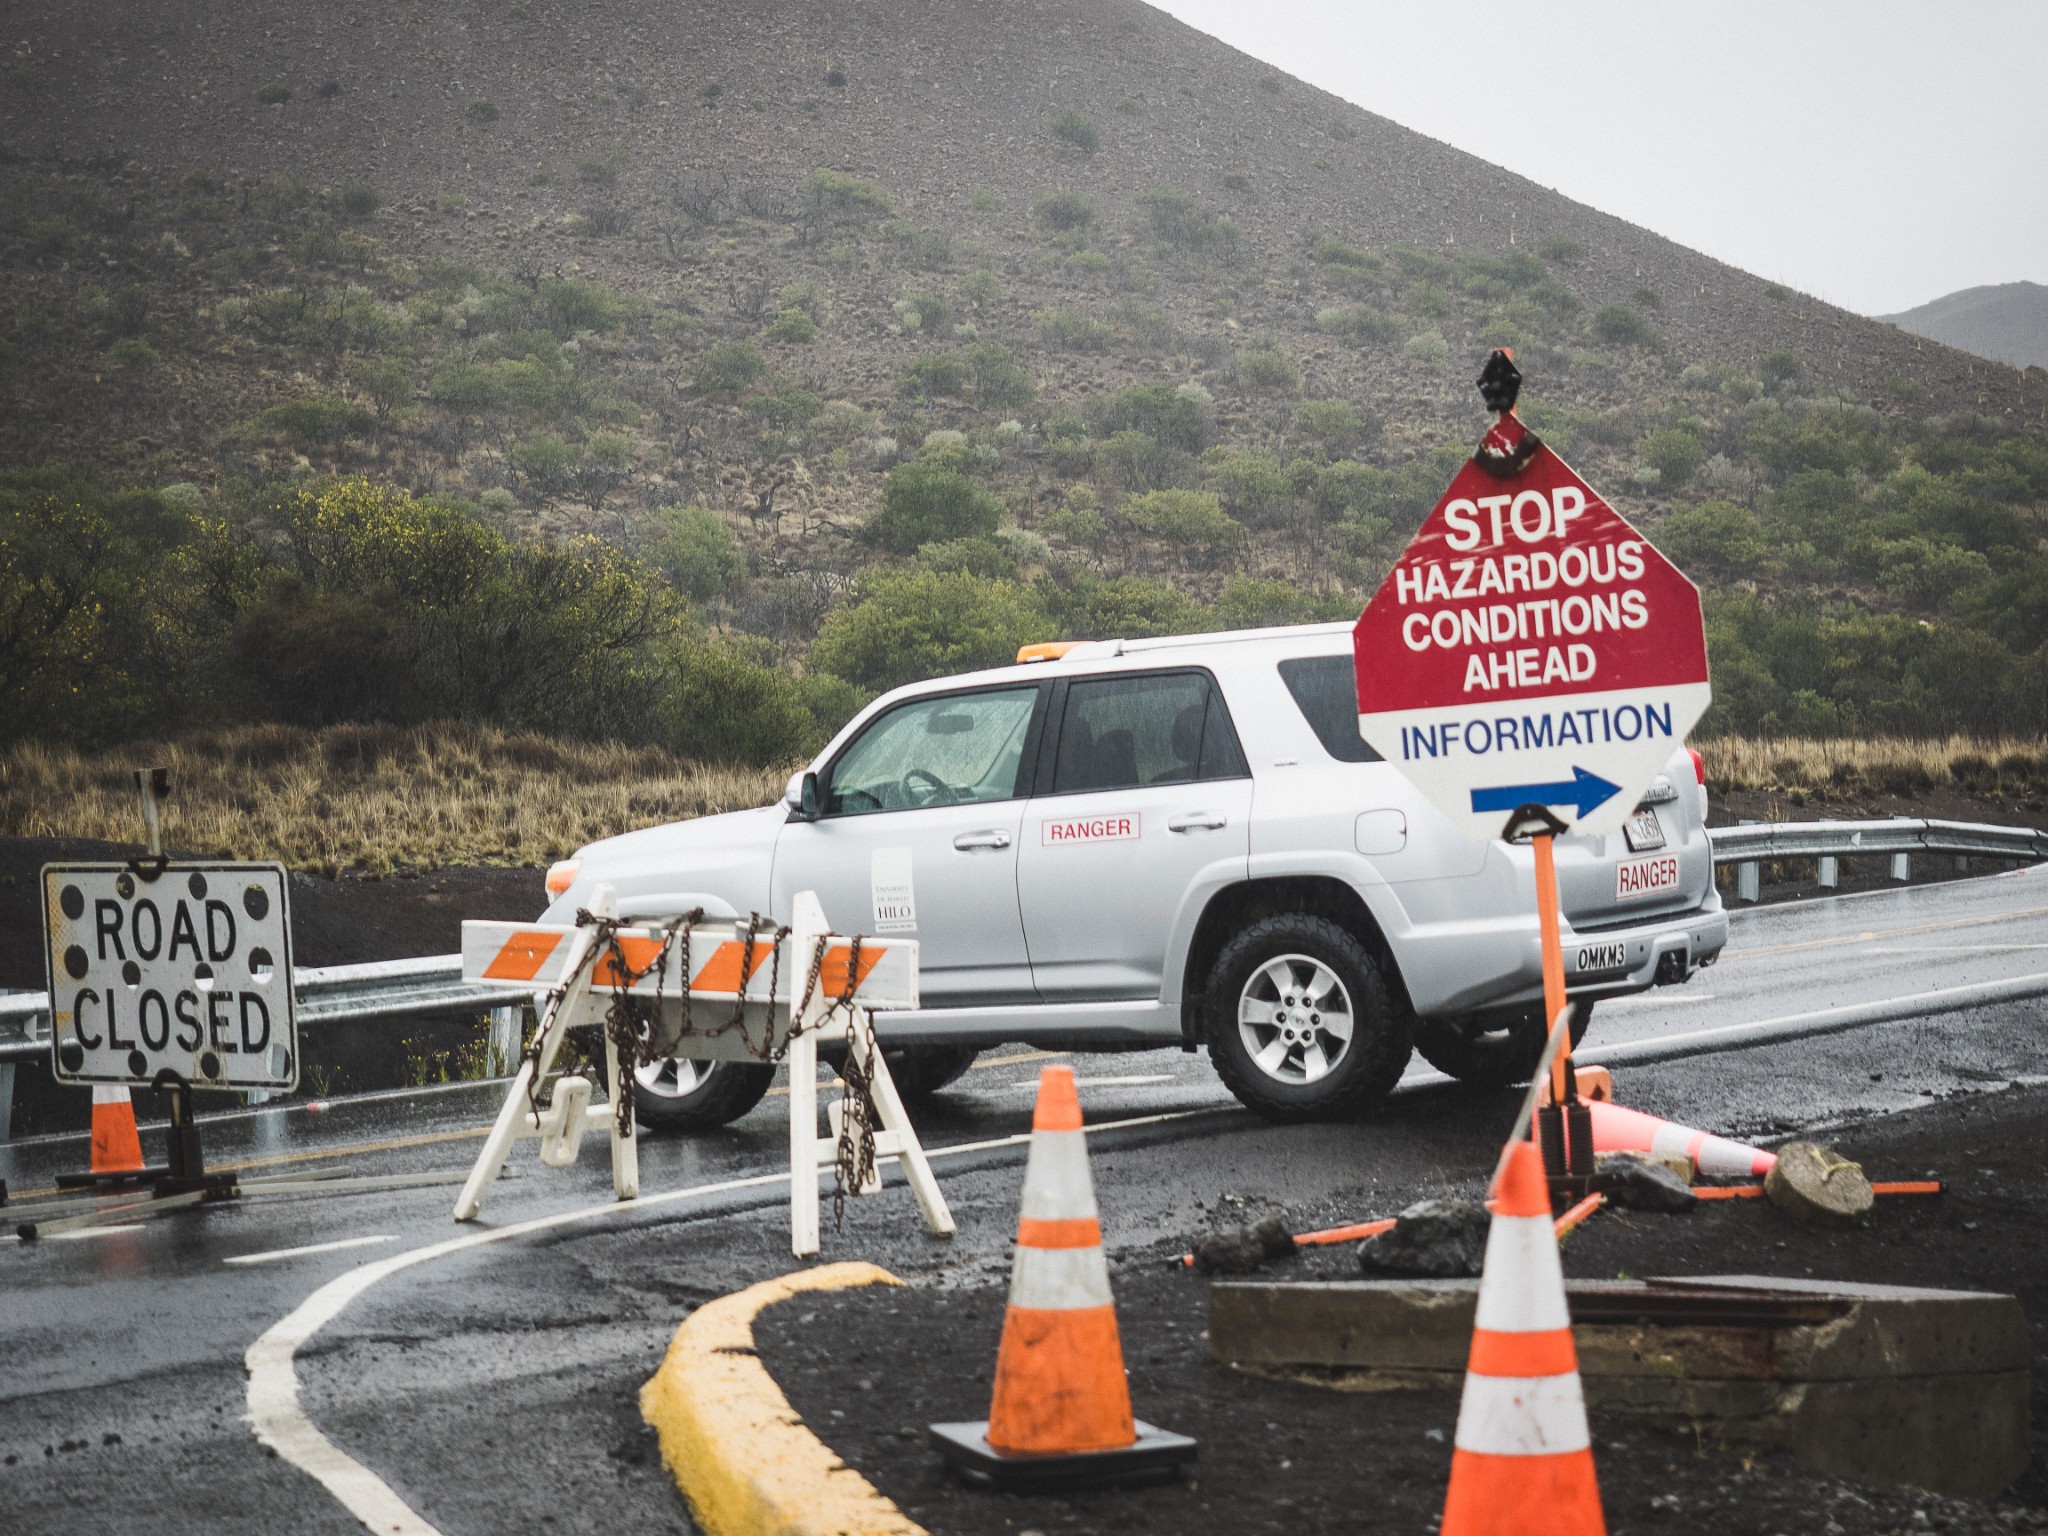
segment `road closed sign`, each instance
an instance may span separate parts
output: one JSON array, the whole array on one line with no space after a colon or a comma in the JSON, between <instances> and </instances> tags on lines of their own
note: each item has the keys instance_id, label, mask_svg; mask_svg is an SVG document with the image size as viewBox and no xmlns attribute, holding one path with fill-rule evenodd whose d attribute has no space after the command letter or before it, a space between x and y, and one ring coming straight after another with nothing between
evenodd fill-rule
<instances>
[{"instance_id":1,"label":"road closed sign","mask_svg":"<svg viewBox=\"0 0 2048 1536\"><path fill-rule=\"evenodd\" d=\"M1541 803L1574 831L1592 836L1618 829L1710 702L1702 613L1696 587L1546 446L1537 445L1515 473L1499 474L1468 460L1362 613L1354 632L1360 735L1411 779L1471 838L1497 839L1514 809Z\"/></svg>"},{"instance_id":2,"label":"road closed sign","mask_svg":"<svg viewBox=\"0 0 2048 1536\"><path fill-rule=\"evenodd\" d=\"M247 863L170 862L153 878L126 864L45 865L41 875L53 1032L54 1075L62 1082L153 1084L166 1072L196 1088L290 1090L298 1078L286 877L281 865Z\"/></svg>"}]
</instances>

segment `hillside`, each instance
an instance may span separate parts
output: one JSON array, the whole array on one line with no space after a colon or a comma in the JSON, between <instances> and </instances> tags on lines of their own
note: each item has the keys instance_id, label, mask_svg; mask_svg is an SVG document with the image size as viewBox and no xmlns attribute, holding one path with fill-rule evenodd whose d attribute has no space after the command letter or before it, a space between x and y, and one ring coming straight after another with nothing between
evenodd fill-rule
<instances>
[{"instance_id":1,"label":"hillside","mask_svg":"<svg viewBox=\"0 0 2048 1536\"><path fill-rule=\"evenodd\" d=\"M1720 729L2027 732L2048 727L2048 383L1776 288L1292 81L1132 0L1005 5L483 4L356 0L342 7L123 1L20 17L0 93L0 489L25 532L0 563L17 621L0 647L0 701L31 730L87 740L217 718L462 720L649 739L718 757L786 758L871 690L1052 634L1128 634L1354 613L1483 424L1471 380L1491 345L1517 348L1528 418L1710 590Z\"/></svg>"},{"instance_id":2,"label":"hillside","mask_svg":"<svg viewBox=\"0 0 2048 1536\"><path fill-rule=\"evenodd\" d=\"M2022 281L1960 290L1898 314L1878 317L1904 331L2019 368L2048 369L2048 286Z\"/></svg>"}]
</instances>

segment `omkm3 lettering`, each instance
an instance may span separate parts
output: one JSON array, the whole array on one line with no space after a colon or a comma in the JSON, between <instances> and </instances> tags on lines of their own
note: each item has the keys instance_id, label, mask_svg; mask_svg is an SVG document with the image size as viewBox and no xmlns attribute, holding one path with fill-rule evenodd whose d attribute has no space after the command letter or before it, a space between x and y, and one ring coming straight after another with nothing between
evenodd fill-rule
<instances>
[{"instance_id":1,"label":"omkm3 lettering","mask_svg":"<svg viewBox=\"0 0 2048 1536\"><path fill-rule=\"evenodd\" d=\"M1460 751L1476 756L1499 752L1636 741L1648 737L1672 738L1672 705L1643 704L1445 721L1439 724L1401 727L1402 760L1449 757Z\"/></svg>"},{"instance_id":2,"label":"omkm3 lettering","mask_svg":"<svg viewBox=\"0 0 2048 1536\"><path fill-rule=\"evenodd\" d=\"M188 1053L205 1047L224 1054L257 1054L269 1048L272 1021L264 998L256 992L181 989L169 998L153 987L134 993L132 1005L123 1000L123 988L110 988L105 994L89 986L75 993L72 1011L75 1038L87 1049L132 1050L139 1046L154 1053L172 1049Z\"/></svg>"}]
</instances>

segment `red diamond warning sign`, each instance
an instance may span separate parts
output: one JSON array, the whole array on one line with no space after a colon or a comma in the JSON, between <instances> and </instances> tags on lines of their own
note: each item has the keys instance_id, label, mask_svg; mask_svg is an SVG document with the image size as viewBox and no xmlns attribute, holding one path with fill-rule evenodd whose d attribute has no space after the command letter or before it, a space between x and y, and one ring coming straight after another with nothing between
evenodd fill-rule
<instances>
[{"instance_id":1,"label":"red diamond warning sign","mask_svg":"<svg viewBox=\"0 0 2048 1536\"><path fill-rule=\"evenodd\" d=\"M1546 805L1576 832L1592 835L1616 830L1710 702L1705 642L1698 589L1545 445L1536 444L1513 473L1499 474L1468 460L1367 606L1354 631L1361 735L1475 839L1498 838L1512 810L1531 802ZM1520 424L1509 415L1491 437L1524 438Z\"/></svg>"}]
</instances>

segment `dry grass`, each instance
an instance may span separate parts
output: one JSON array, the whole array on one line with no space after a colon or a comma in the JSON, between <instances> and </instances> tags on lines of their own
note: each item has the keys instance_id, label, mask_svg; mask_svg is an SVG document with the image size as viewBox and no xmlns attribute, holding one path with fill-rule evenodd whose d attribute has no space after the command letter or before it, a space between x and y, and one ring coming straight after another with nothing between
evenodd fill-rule
<instances>
[{"instance_id":1,"label":"dry grass","mask_svg":"<svg viewBox=\"0 0 2048 1536\"><path fill-rule=\"evenodd\" d=\"M1729 738L1699 742L1711 787L1730 790L1825 789L1841 792L1906 793L1945 785L1975 794L2012 793L2048 786L2048 742L1954 736L1927 740L1900 738L1846 739L1785 738L1780 740Z\"/></svg>"},{"instance_id":2,"label":"dry grass","mask_svg":"<svg viewBox=\"0 0 2048 1536\"><path fill-rule=\"evenodd\" d=\"M447 724L420 727L344 726L314 731L272 724L196 734L173 741L140 743L88 756L62 747L18 743L0 754L0 835L140 841L138 799L129 773L136 767L167 765L173 788L164 834L167 848L281 860L296 868L330 874L485 864L546 864L591 840L652 824L771 803L781 791L786 771L701 766L656 749L582 743Z\"/></svg>"}]
</instances>

